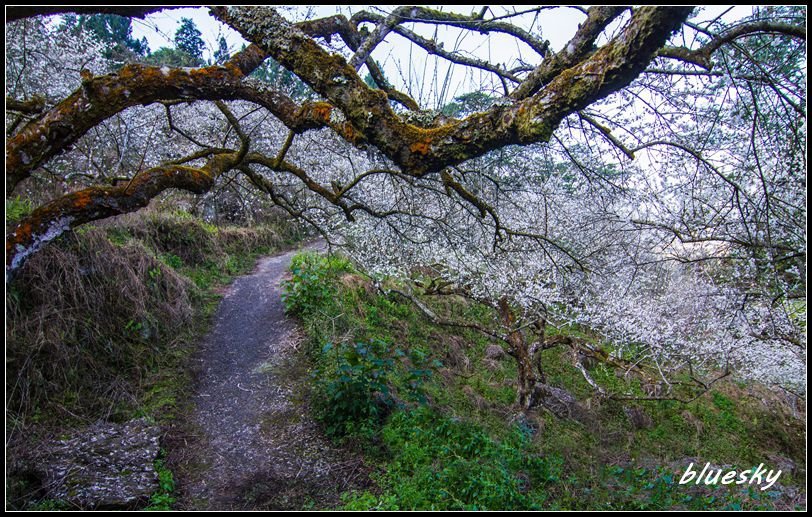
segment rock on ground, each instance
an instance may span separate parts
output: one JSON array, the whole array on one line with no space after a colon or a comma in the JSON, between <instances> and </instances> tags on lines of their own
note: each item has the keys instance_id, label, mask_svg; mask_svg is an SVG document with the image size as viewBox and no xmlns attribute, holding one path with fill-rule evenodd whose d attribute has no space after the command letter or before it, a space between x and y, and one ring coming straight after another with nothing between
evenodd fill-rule
<instances>
[{"instance_id":1,"label":"rock on ground","mask_svg":"<svg viewBox=\"0 0 812 517\"><path fill-rule=\"evenodd\" d=\"M654 423L651 417L641 408L632 406L624 406L623 410L629 422L633 428L637 430L642 429L649 429L653 427Z\"/></svg>"},{"instance_id":2,"label":"rock on ground","mask_svg":"<svg viewBox=\"0 0 812 517\"><path fill-rule=\"evenodd\" d=\"M73 507L84 509L106 508L111 509L137 508L148 504L150 496L159 487L154 464L159 452L160 429L147 423L143 418L122 424L99 423L74 433L69 439L49 441L28 454L26 469L41 481L46 499L63 500Z\"/></svg>"},{"instance_id":3,"label":"rock on ground","mask_svg":"<svg viewBox=\"0 0 812 517\"><path fill-rule=\"evenodd\" d=\"M485 358L493 360L500 360L506 355L504 350L501 346L497 345L489 345L485 350Z\"/></svg>"},{"instance_id":4,"label":"rock on ground","mask_svg":"<svg viewBox=\"0 0 812 517\"><path fill-rule=\"evenodd\" d=\"M533 405L542 407L548 410L560 419L572 419L584 423L590 420L591 415L589 411L581 405L573 395L565 389L545 384L537 383L532 394Z\"/></svg>"}]
</instances>

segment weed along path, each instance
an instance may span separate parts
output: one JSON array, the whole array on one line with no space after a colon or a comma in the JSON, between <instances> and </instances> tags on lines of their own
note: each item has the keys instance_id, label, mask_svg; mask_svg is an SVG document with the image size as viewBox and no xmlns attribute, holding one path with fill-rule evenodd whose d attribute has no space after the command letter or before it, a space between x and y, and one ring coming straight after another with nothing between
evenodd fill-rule
<instances>
[{"instance_id":1,"label":"weed along path","mask_svg":"<svg viewBox=\"0 0 812 517\"><path fill-rule=\"evenodd\" d=\"M198 370L192 409L185 418L183 436L171 436L167 446L170 460L176 470L178 507L188 509L275 509L326 508L340 503L339 494L361 482L363 467L361 460L335 448L319 431L309 414L305 386L307 373L296 324L284 314L281 284L295 250L281 255L261 259L252 274L236 279L226 292L214 317L213 327L202 343L195 359Z\"/></svg>"}]
</instances>

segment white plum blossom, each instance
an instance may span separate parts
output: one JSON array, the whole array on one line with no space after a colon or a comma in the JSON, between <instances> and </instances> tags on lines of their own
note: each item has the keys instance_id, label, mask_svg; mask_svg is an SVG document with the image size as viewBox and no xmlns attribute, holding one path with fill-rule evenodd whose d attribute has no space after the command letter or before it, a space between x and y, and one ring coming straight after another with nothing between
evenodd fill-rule
<instances>
[{"instance_id":1,"label":"white plum blossom","mask_svg":"<svg viewBox=\"0 0 812 517\"><path fill-rule=\"evenodd\" d=\"M104 48L102 44L94 40L85 33L59 29L58 24L51 19L40 17L33 17L6 24L6 96L19 100L27 100L36 95L43 95L50 105L66 97L81 85L80 72L84 69L95 75L109 73L109 65L102 55Z\"/></svg>"},{"instance_id":2,"label":"white plum blossom","mask_svg":"<svg viewBox=\"0 0 812 517\"><path fill-rule=\"evenodd\" d=\"M497 210L500 225L511 231L497 230L492 217L482 215L463 199L447 197L439 184L430 189L413 182L388 192L383 180L371 194L378 203L383 199L409 213L395 213L384 218L359 215L354 222L337 225L333 237L343 243L354 259L375 276L409 278L416 269L428 267L440 277L466 289L473 298L495 301L504 297L527 314L543 313L554 321L578 323L603 335L619 355L628 349L643 350L667 372L689 365L698 370L729 370L738 377L805 390L805 309L792 316L793 301L776 303L756 293L752 287L725 279L738 265L723 267L711 261L676 261L674 246L664 247L659 234L631 223L649 201L660 201L655 193L626 185L613 194L581 180L567 180L565 175L548 175L543 149L518 152L503 164L477 170L480 175L517 178L514 187L478 191L479 196ZM708 246L690 249L693 256L719 254L719 247ZM398 194L410 202L398 201Z\"/></svg>"},{"instance_id":3,"label":"white plum blossom","mask_svg":"<svg viewBox=\"0 0 812 517\"><path fill-rule=\"evenodd\" d=\"M425 268L481 300L506 300L529 318L541 314L552 324L578 323L602 335L618 354L643 352L666 371L687 367L716 371L729 369L741 378L806 390L806 194L805 49L796 39L774 40L769 59L751 60L747 53L766 49L755 36L714 52L715 65L708 73L677 70L672 59L657 58L629 86L562 120L548 143L502 148L438 172L423 174L401 169L369 144L352 145L328 127L293 133L263 107L246 101L225 101L250 141L249 153L286 161L286 167L249 164L256 177L247 178L236 168L220 176L207 196L193 202L208 206L225 196L245 211L258 204L272 204L311 224L375 276L406 278ZM146 169L204 151L239 149L242 140L219 108L209 101L182 102L175 100L128 108L101 122L33 175L38 182L59 181L31 195L54 195L55 190L126 181ZM82 75L112 73L99 44L82 32L60 31L51 19L29 18L6 25L6 97L24 101L43 94L48 108L82 87ZM473 90L491 104L510 108L515 102L506 94ZM347 122L337 107L327 119L336 126ZM7 113L7 133L13 134L16 115ZM201 166L209 156L197 155L188 165Z\"/></svg>"}]
</instances>

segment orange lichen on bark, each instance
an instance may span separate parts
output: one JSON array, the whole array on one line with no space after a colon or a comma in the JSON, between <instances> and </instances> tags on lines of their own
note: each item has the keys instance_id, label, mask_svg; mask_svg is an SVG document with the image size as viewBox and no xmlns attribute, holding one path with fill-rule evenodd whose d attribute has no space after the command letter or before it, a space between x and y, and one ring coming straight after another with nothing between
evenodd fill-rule
<instances>
[{"instance_id":1,"label":"orange lichen on bark","mask_svg":"<svg viewBox=\"0 0 812 517\"><path fill-rule=\"evenodd\" d=\"M412 153L419 154L425 156L429 154L430 150L431 138L427 137L419 141L412 143L410 146L410 150Z\"/></svg>"},{"instance_id":2,"label":"orange lichen on bark","mask_svg":"<svg viewBox=\"0 0 812 517\"><path fill-rule=\"evenodd\" d=\"M348 122L343 122L337 129L339 133L342 137L353 145L357 145L364 141L365 141L364 135L356 130L352 124Z\"/></svg>"},{"instance_id":3,"label":"orange lichen on bark","mask_svg":"<svg viewBox=\"0 0 812 517\"><path fill-rule=\"evenodd\" d=\"M29 222L24 222L19 224L15 230L15 235L21 238L29 238L33 230L32 224ZM8 246L7 251L8 253Z\"/></svg>"},{"instance_id":4,"label":"orange lichen on bark","mask_svg":"<svg viewBox=\"0 0 812 517\"><path fill-rule=\"evenodd\" d=\"M77 208L85 208L91 205L91 203L94 201L90 189L79 191L74 193L73 205Z\"/></svg>"},{"instance_id":5,"label":"orange lichen on bark","mask_svg":"<svg viewBox=\"0 0 812 517\"><path fill-rule=\"evenodd\" d=\"M413 162L408 161L403 164L408 168L419 169L422 163L422 159L429 156L434 153L438 145L444 144L450 135L454 134L459 125L459 121L453 121L441 126L432 128L423 128L408 123L402 130L402 138L408 143L408 148L411 154L417 157L417 162Z\"/></svg>"},{"instance_id":6,"label":"orange lichen on bark","mask_svg":"<svg viewBox=\"0 0 812 517\"><path fill-rule=\"evenodd\" d=\"M329 123L332 114L333 106L328 103L324 102L317 102L310 105L311 117L325 124Z\"/></svg>"}]
</instances>

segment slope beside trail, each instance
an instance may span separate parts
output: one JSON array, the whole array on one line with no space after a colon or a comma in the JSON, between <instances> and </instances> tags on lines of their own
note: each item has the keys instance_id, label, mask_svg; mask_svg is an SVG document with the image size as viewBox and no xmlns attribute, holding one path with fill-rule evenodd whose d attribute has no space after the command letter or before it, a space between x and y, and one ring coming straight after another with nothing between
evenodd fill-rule
<instances>
[{"instance_id":1,"label":"slope beside trail","mask_svg":"<svg viewBox=\"0 0 812 517\"><path fill-rule=\"evenodd\" d=\"M186 418L185 436L171 436L169 455L176 469L178 506L185 509L267 509L326 508L340 504L339 493L365 485L366 473L361 458L337 449L319 431L308 410L305 384L307 373L302 351L296 349L301 341L295 322L285 315L281 297L281 284L295 250L281 255L261 259L252 274L236 279L226 292L214 317L213 326L196 355L197 378L192 410Z\"/></svg>"}]
</instances>

